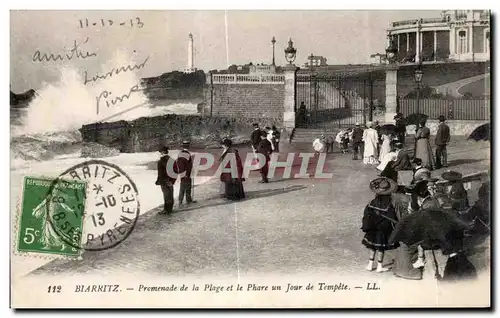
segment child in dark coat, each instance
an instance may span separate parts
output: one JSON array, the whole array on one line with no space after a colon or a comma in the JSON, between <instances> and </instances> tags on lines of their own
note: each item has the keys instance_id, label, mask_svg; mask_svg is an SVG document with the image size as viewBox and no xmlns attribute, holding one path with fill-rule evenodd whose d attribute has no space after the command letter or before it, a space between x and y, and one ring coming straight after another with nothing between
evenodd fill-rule
<instances>
[{"instance_id":1,"label":"child in dark coat","mask_svg":"<svg viewBox=\"0 0 500 318\"><path fill-rule=\"evenodd\" d=\"M362 230L365 234L361 243L371 250L368 266L367 269L372 272L376 254L378 253L376 272L386 272L388 268L383 267L383 260L385 251L397 248L399 245L397 242L389 245L389 238L397 222L397 216L392 201L391 193L397 189L397 183L390 179L384 177L380 177L370 182L370 188L376 195L374 199L365 207L362 223Z\"/></svg>"}]
</instances>

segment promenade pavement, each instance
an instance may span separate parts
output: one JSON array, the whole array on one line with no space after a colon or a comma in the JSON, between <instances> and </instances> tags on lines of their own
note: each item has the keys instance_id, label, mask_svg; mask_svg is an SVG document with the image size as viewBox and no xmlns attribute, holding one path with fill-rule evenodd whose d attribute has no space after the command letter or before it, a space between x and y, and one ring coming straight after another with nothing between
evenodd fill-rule
<instances>
[{"instance_id":1,"label":"promenade pavement","mask_svg":"<svg viewBox=\"0 0 500 318\"><path fill-rule=\"evenodd\" d=\"M196 204L167 216L156 214L161 208L161 193L158 189L158 207L141 216L132 234L118 246L108 250L96 252L84 252L82 261L55 260L31 273L30 275L50 274L95 274L104 275L119 272L167 276L206 275L232 277L265 273L278 273L289 274L313 272L337 272L346 275L364 272L369 252L360 244L363 234L360 229L364 206L370 201L373 195L368 186L370 180L378 176L374 166L363 165L361 160L353 161L350 154L343 155L337 152L327 155L328 171L333 173L333 178L324 180L310 179L276 179L267 184L258 184L258 177L250 177L244 184L248 199L235 203L226 201L219 197L219 183L216 179L195 188ZM490 166L490 154L489 143L457 140L449 146L449 168L466 174L488 170ZM479 271L489 266L489 257L482 255L477 264ZM308 149L311 145L293 145L294 149ZM475 200L477 188L470 190L471 199ZM283 144L282 152L290 151L291 146ZM385 260L389 263L392 258L389 252ZM393 276L389 272L378 275ZM434 174L440 176L441 169Z\"/></svg>"}]
</instances>

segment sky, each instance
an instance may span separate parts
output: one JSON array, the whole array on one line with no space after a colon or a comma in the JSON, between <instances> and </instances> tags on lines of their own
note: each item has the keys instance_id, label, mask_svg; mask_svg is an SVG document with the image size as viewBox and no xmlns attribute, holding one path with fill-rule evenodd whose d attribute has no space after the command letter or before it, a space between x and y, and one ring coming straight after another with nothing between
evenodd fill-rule
<instances>
[{"instance_id":1,"label":"sky","mask_svg":"<svg viewBox=\"0 0 500 318\"><path fill-rule=\"evenodd\" d=\"M51 83L59 80L61 66L70 66L90 75L102 72L102 64L108 64L118 51L139 63L149 57L145 66L137 74L141 77L157 76L165 72L184 69L187 65L188 34L193 33L195 49L195 67L205 70L224 69L230 64L261 63L272 63L272 36L276 38L276 64L281 65L286 64L283 51L291 37L297 50L296 65L302 66L311 53L326 57L328 64L368 63L372 53L384 52L386 44L386 31L392 21L440 16L440 11L243 11L227 11L227 39L228 47L226 51L226 17L224 11L158 11L10 11L10 25L11 89L15 92L22 92L31 88L38 89L45 82ZM37 50L43 53L69 53L75 41L79 42L80 51L96 54L88 59L74 58L69 61L33 62L33 56ZM89 27L80 27L80 20L89 19ZM105 21L106 27L101 26L101 18ZM134 26L130 26L131 18ZM113 23L110 27L109 20Z\"/></svg>"}]
</instances>

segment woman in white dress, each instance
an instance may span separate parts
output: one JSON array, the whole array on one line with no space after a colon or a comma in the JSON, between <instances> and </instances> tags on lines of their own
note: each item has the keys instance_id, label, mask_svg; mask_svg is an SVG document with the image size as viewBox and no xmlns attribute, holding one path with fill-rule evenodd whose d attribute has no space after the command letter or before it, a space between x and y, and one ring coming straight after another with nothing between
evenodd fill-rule
<instances>
[{"instance_id":1,"label":"woman in white dress","mask_svg":"<svg viewBox=\"0 0 500 318\"><path fill-rule=\"evenodd\" d=\"M382 143L379 155L379 161L382 161L385 155L391 152L391 147L392 135L388 134L382 134Z\"/></svg>"},{"instance_id":2,"label":"woman in white dress","mask_svg":"<svg viewBox=\"0 0 500 318\"><path fill-rule=\"evenodd\" d=\"M372 122L368 122L367 125L368 128L364 130L363 137L364 144L364 148L363 163L366 164L378 164L377 155L378 139L378 135L377 131L373 127Z\"/></svg>"}]
</instances>

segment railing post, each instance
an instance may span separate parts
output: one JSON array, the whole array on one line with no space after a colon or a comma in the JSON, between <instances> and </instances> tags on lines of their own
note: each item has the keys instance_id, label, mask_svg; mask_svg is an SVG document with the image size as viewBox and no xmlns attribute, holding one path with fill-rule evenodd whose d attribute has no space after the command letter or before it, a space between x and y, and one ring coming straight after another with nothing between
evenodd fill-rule
<instances>
[{"instance_id":1,"label":"railing post","mask_svg":"<svg viewBox=\"0 0 500 318\"><path fill-rule=\"evenodd\" d=\"M237 74L235 74L234 73L233 78L234 83L237 83Z\"/></svg>"}]
</instances>

